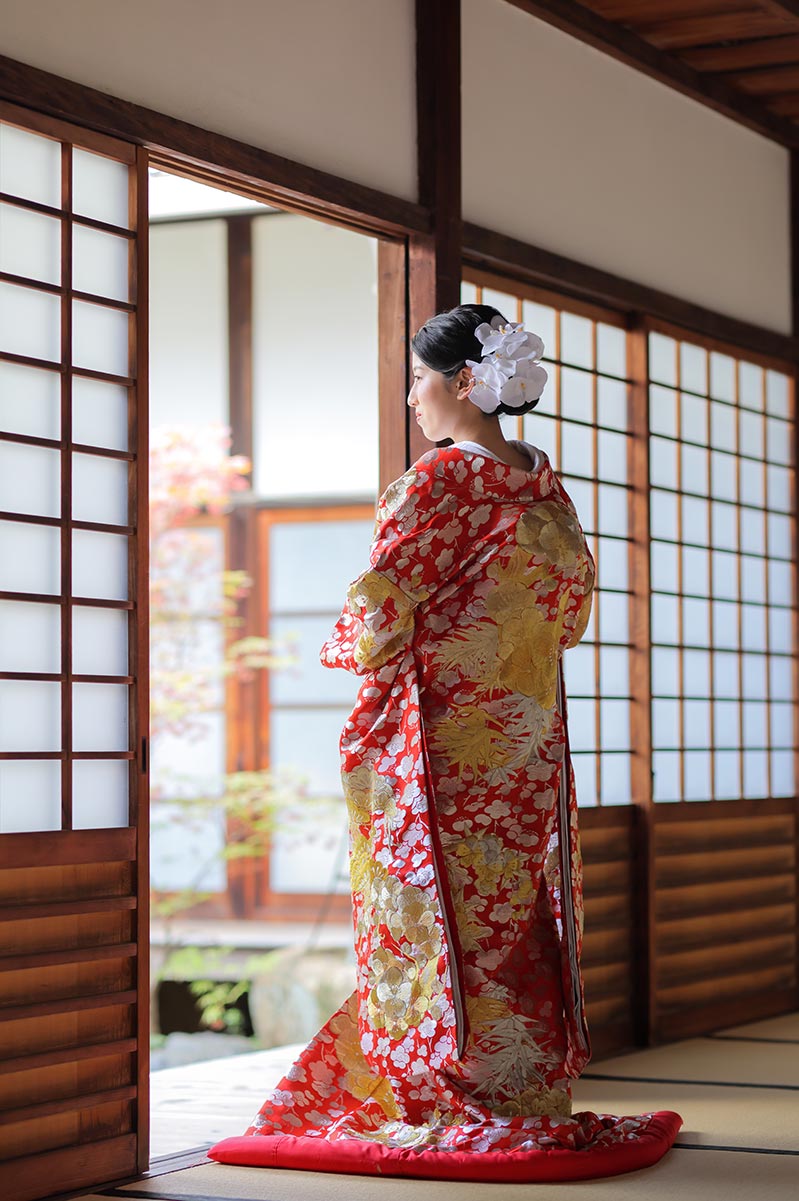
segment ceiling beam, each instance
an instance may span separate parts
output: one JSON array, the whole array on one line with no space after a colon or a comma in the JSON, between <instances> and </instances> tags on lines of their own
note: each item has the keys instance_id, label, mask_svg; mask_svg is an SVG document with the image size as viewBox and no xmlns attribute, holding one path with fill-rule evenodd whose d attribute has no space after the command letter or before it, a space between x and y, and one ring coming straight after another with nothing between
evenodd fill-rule
<instances>
[{"instance_id":1,"label":"ceiling beam","mask_svg":"<svg viewBox=\"0 0 799 1201\"><path fill-rule=\"evenodd\" d=\"M749 352L791 364L799 362L799 339L727 315L638 282L589 265L542 247L466 222L464 226L464 262L479 269L504 275L513 280L524 280L565 296L571 296L623 312L645 314ZM799 219L797 215L794 241L797 269L794 279L799 281ZM795 151L790 157L796 167L795 186L799 197L799 155ZM796 300L796 319L799 319L799 285L797 281L793 293Z\"/></svg>"},{"instance_id":2,"label":"ceiling beam","mask_svg":"<svg viewBox=\"0 0 799 1201\"><path fill-rule=\"evenodd\" d=\"M787 16L796 18L799 23L799 0L758 0L759 7L772 13L777 16Z\"/></svg>"},{"instance_id":3,"label":"ceiling beam","mask_svg":"<svg viewBox=\"0 0 799 1201\"><path fill-rule=\"evenodd\" d=\"M764 105L738 91L721 79L703 74L689 66L676 56L657 49L638 35L618 24L602 17L573 0L508 0L511 4L570 35L636 69L745 126L785 146L799 148L799 127L790 120L772 112ZM799 0L794 5L799 11Z\"/></svg>"}]
</instances>

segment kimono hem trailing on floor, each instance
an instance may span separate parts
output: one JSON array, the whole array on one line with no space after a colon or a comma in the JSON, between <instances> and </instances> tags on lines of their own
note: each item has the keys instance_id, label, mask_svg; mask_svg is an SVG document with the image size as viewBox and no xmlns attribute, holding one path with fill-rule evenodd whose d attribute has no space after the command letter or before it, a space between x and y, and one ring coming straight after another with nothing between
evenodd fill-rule
<instances>
[{"instance_id":1,"label":"kimono hem trailing on floor","mask_svg":"<svg viewBox=\"0 0 799 1201\"><path fill-rule=\"evenodd\" d=\"M350 819L350 859L358 988L317 1034L281 1082L270 1092L247 1135L221 1141L208 1154L219 1162L439 1178L530 1181L580 1179L625 1172L656 1162L674 1141L682 1119L671 1111L623 1117L572 1111L571 1086L591 1057L580 969L583 923L582 870L561 655L580 640L589 621L596 568L572 503L542 451L537 468L528 472L455 445L426 452L380 499L368 569L350 586L343 612L321 652L322 662L364 677L341 739L342 777Z\"/></svg>"}]
</instances>

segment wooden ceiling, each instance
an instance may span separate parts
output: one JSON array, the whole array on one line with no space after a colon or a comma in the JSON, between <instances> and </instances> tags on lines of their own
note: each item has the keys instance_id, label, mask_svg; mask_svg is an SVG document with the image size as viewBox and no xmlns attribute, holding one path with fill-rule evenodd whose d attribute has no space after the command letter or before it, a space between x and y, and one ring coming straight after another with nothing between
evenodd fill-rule
<instances>
[{"instance_id":1,"label":"wooden ceiling","mask_svg":"<svg viewBox=\"0 0 799 1201\"><path fill-rule=\"evenodd\" d=\"M510 0L523 9L786 146L799 147L799 0L584 0L583 4L562 0Z\"/></svg>"}]
</instances>

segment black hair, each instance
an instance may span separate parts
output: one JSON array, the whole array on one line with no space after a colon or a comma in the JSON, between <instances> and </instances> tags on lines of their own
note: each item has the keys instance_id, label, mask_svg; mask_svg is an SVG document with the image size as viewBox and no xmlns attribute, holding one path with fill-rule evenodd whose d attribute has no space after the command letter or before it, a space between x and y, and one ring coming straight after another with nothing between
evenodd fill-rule
<instances>
[{"instance_id":1,"label":"black hair","mask_svg":"<svg viewBox=\"0 0 799 1201\"><path fill-rule=\"evenodd\" d=\"M412 349L427 367L442 374L446 379L453 379L466 364L467 358L480 363L483 347L474 332L481 323L491 323L492 318L499 317L507 325L507 320L501 312L492 306L468 303L460 305L431 317L420 328L411 340ZM537 399L511 409L501 403L492 415L510 413L518 415L530 412L539 403Z\"/></svg>"}]
</instances>

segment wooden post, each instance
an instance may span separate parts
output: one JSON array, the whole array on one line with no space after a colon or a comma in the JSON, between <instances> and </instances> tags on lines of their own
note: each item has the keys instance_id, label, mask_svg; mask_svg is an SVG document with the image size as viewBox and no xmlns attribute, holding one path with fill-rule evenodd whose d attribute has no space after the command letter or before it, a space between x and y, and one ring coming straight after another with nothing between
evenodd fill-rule
<instances>
[{"instance_id":1,"label":"wooden post","mask_svg":"<svg viewBox=\"0 0 799 1201\"><path fill-rule=\"evenodd\" d=\"M650 539L648 376L648 338L646 326L640 316L632 313L627 338L628 401L630 508L629 518L630 650L631 791L635 808L632 833L633 967L632 1019L636 1044L648 1045L653 1027L655 996L654 830L651 721L650 616Z\"/></svg>"},{"instance_id":2,"label":"wooden post","mask_svg":"<svg viewBox=\"0 0 799 1201\"><path fill-rule=\"evenodd\" d=\"M799 795L799 694L799 563L799 533L796 528L799 521L799 485L796 480L799 469L799 415L797 411L797 384L799 380L799 369L794 361L792 375L793 383L790 401L790 414L793 424L792 496L794 525L792 554L793 612L792 616L794 752L794 798ZM795 147L790 154L789 203L791 271L790 280L791 286L792 320L791 333L794 343L799 337L799 151ZM795 843L797 924L799 929L799 799L795 799L794 824ZM799 1005L799 943L797 945L795 1005Z\"/></svg>"},{"instance_id":3,"label":"wooden post","mask_svg":"<svg viewBox=\"0 0 799 1201\"><path fill-rule=\"evenodd\" d=\"M413 234L408 239L408 283L409 337L433 314L459 303L462 260L461 144L461 25L460 0L416 0L416 47L418 178L419 203L431 213L431 233ZM406 407L408 466L431 447Z\"/></svg>"},{"instance_id":4,"label":"wooden post","mask_svg":"<svg viewBox=\"0 0 799 1201\"><path fill-rule=\"evenodd\" d=\"M228 272L227 286L228 308L229 363L228 369L229 391L229 419L231 430L231 454L245 456L253 461L253 398L252 309L253 284L252 275L252 214L247 213L226 217Z\"/></svg>"},{"instance_id":5,"label":"wooden post","mask_svg":"<svg viewBox=\"0 0 799 1201\"><path fill-rule=\"evenodd\" d=\"M226 217L227 237L228 377L228 407L231 438L230 454L246 456L251 461L250 488L254 479L253 331L253 279L252 246L253 214L245 213ZM226 684L226 711L228 723L227 772L259 769L256 748L259 722L258 691L255 681L236 680L234 676ZM228 519L225 537L225 562L227 570L241 570L258 561L254 556L253 510L248 506L234 509ZM252 914L255 896L255 860L246 858L228 861L228 899L234 916L241 918ZM255 598L251 593L241 604L243 626L225 635L229 642L258 633ZM228 835L233 840L238 833L228 822Z\"/></svg>"}]
</instances>

